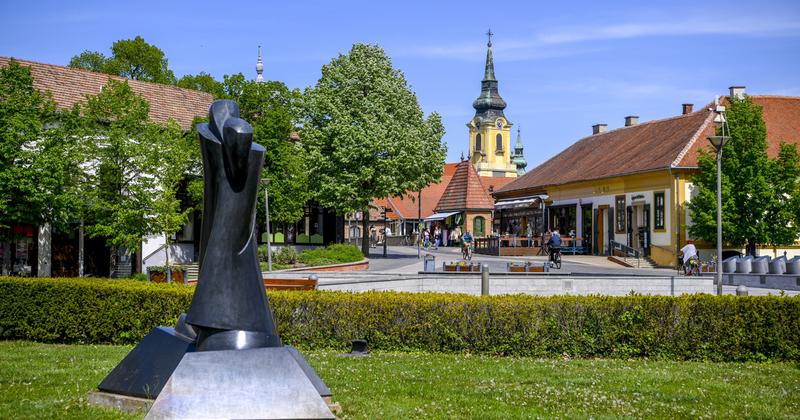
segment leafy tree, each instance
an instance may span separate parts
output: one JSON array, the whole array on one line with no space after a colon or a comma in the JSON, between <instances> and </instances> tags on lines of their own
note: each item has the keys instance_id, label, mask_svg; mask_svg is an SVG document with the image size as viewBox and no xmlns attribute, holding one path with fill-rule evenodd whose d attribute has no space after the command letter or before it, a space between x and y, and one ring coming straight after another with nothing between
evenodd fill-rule
<instances>
[{"instance_id":1,"label":"leafy tree","mask_svg":"<svg viewBox=\"0 0 800 420\"><path fill-rule=\"evenodd\" d=\"M70 60L70 67L86 69L129 78L135 80L139 80L165 84L176 84L176 79L174 74L169 68L164 52L154 45L149 44L141 36L137 36L133 39L125 39L114 42L111 48L112 55L107 58L100 52L85 51Z\"/></svg>"},{"instance_id":2,"label":"leafy tree","mask_svg":"<svg viewBox=\"0 0 800 420\"><path fill-rule=\"evenodd\" d=\"M75 216L80 200L79 184L80 163L84 155L79 137L69 134L74 130L77 120L75 112L55 113L55 104L48 95L35 90L29 67L21 65L12 59L7 67L0 68L0 228L14 224L50 225L64 229ZM7 273L9 267L5 266L3 271ZM11 261L5 260L4 265Z\"/></svg>"},{"instance_id":3,"label":"leafy tree","mask_svg":"<svg viewBox=\"0 0 800 420\"><path fill-rule=\"evenodd\" d=\"M723 241L734 247L746 247L748 254L755 255L758 245L788 245L794 243L800 231L800 205L799 189L800 162L796 149L793 145L782 144L777 159L770 159L767 154L766 126L763 120L761 107L755 105L749 97L739 98L731 98L727 115L731 138L725 146L722 157ZM711 242L716 243L716 155L702 152L698 160L699 172L693 180L698 189L698 194L689 204L693 222L689 229L690 234Z\"/></svg>"},{"instance_id":4,"label":"leafy tree","mask_svg":"<svg viewBox=\"0 0 800 420\"><path fill-rule=\"evenodd\" d=\"M444 130L439 116L434 113L425 120L416 97L408 85L403 74L392 66L391 60L379 46L355 44L347 55L340 55L322 68L322 75L314 88L307 90L305 98L307 120L302 134L303 144L308 152L308 170L313 190L320 204L341 214L360 210L367 214L370 201L377 198L401 195L407 191L416 191L441 177L446 149L441 140ZM362 250L368 256L369 246L367 235L363 235ZM363 231L368 232L368 217L363 217Z\"/></svg>"},{"instance_id":5,"label":"leafy tree","mask_svg":"<svg viewBox=\"0 0 800 420\"><path fill-rule=\"evenodd\" d=\"M173 199L177 174L187 170L189 163L185 149L191 143L183 138L176 124L161 126L151 123L148 118L149 104L133 92L126 82L110 80L99 95L88 97L84 113L88 127L83 137L91 141L91 155L94 159L90 161L88 172L91 176L88 200L94 209L93 222L86 231L92 236L106 237L111 250L111 265L113 274L116 266L116 259L120 246L134 251L145 236L155 233L171 234L185 217L185 213L181 214Z\"/></svg>"},{"instance_id":6,"label":"leafy tree","mask_svg":"<svg viewBox=\"0 0 800 420\"><path fill-rule=\"evenodd\" d=\"M212 94L215 99L219 99L225 97L225 91L223 83L216 80L210 74L203 72L196 75L186 75L177 81L177 86L200 91Z\"/></svg>"},{"instance_id":7,"label":"leafy tree","mask_svg":"<svg viewBox=\"0 0 800 420\"><path fill-rule=\"evenodd\" d=\"M226 76L226 92L239 94L231 98L238 102L242 118L250 122L254 130L254 141L265 147L266 151L262 177L272 180L269 186L270 209L270 221L292 223L303 217L303 205L312 197L308 185L308 176L306 168L305 152L301 146L289 140L298 120L299 104L303 95L298 89L291 90L282 82L272 81L260 83L244 80L241 74L232 76ZM264 191L262 187L258 203L259 225L264 219Z\"/></svg>"},{"instance_id":8,"label":"leafy tree","mask_svg":"<svg viewBox=\"0 0 800 420\"><path fill-rule=\"evenodd\" d=\"M103 73L108 62L108 58L101 52L85 50L84 52L76 56L72 57L68 66L68 67L88 70Z\"/></svg>"}]
</instances>

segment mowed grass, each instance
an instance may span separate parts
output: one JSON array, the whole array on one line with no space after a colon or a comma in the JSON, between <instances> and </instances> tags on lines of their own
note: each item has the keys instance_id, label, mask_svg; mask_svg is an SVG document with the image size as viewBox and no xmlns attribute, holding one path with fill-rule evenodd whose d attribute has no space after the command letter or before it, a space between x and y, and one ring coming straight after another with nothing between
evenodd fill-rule
<instances>
[{"instance_id":1,"label":"mowed grass","mask_svg":"<svg viewBox=\"0 0 800 420\"><path fill-rule=\"evenodd\" d=\"M366 357L342 357L331 351L303 351L308 359L332 390L334 400L343 406L342 418L495 418L578 417L611 418L622 417L679 418L795 418L800 414L800 366L792 363L718 363L633 360L560 360L423 353L374 353ZM125 418L121 412L87 406L86 396L131 348L116 346L66 346L14 341L0 342L0 418Z\"/></svg>"}]
</instances>

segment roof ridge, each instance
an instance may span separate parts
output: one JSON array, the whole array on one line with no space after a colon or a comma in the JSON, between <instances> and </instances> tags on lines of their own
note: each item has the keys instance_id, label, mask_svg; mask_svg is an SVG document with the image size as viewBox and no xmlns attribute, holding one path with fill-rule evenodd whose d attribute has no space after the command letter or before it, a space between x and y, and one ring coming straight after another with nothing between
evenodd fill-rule
<instances>
[{"instance_id":1,"label":"roof ridge","mask_svg":"<svg viewBox=\"0 0 800 420\"><path fill-rule=\"evenodd\" d=\"M678 166L688 152L697 140L701 134L705 131L709 123L713 121L714 113L712 112L708 112L708 115L704 121L689 141L685 144L683 148L678 154L676 158L671 162L670 166L673 167Z\"/></svg>"},{"instance_id":2,"label":"roof ridge","mask_svg":"<svg viewBox=\"0 0 800 420\"><path fill-rule=\"evenodd\" d=\"M20 63L27 63L61 69L68 71L80 72L93 75L102 76L119 81L124 81L169 88L181 91L185 91L197 94L213 96L209 93L193 89L180 87L179 86L140 80L131 79L123 76L98 72L86 69L69 67L56 64L40 62L33 60L23 59L11 56L4 56L0 55L0 60L5 59L12 60L12 59Z\"/></svg>"}]
</instances>

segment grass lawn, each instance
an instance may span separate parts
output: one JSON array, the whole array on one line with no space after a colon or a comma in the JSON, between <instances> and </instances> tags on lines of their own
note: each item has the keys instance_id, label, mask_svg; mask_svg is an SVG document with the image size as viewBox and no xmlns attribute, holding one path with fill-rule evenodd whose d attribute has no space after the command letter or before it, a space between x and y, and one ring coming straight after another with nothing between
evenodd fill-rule
<instances>
[{"instance_id":1,"label":"grass lawn","mask_svg":"<svg viewBox=\"0 0 800 420\"><path fill-rule=\"evenodd\" d=\"M305 351L306 356L332 390L334 399L342 405L345 418L499 418L550 417L631 417L688 418L709 417L792 418L800 414L800 365L789 363L724 363L599 360L545 360L521 358L415 353L375 353L366 357L339 357L332 351ZM122 413L86 406L86 396L131 348L116 346L67 346L14 341L0 341L0 418L121 418Z\"/></svg>"}]
</instances>

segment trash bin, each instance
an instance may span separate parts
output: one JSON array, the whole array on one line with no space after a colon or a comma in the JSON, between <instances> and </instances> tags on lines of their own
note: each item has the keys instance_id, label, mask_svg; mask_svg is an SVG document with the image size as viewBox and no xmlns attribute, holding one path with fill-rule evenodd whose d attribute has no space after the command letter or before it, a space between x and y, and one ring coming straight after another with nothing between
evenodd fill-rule
<instances>
[{"instance_id":1,"label":"trash bin","mask_svg":"<svg viewBox=\"0 0 800 420\"><path fill-rule=\"evenodd\" d=\"M435 272L436 268L435 263L435 256L428 254L427 253L424 257L424 272Z\"/></svg>"}]
</instances>

